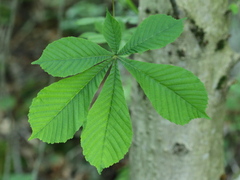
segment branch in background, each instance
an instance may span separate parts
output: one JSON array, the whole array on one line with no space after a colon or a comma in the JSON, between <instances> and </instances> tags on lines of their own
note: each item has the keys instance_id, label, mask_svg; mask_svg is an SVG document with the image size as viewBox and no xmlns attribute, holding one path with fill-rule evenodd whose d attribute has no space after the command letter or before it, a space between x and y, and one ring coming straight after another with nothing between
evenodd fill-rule
<instances>
[{"instance_id":1,"label":"branch in background","mask_svg":"<svg viewBox=\"0 0 240 180\"><path fill-rule=\"evenodd\" d=\"M115 17L115 2L116 1L112 0L112 16Z\"/></svg>"},{"instance_id":2,"label":"branch in background","mask_svg":"<svg viewBox=\"0 0 240 180\"><path fill-rule=\"evenodd\" d=\"M178 20L179 18L179 10L177 4L175 0L170 0L171 6L172 4L173 12L173 17L177 18Z\"/></svg>"}]
</instances>

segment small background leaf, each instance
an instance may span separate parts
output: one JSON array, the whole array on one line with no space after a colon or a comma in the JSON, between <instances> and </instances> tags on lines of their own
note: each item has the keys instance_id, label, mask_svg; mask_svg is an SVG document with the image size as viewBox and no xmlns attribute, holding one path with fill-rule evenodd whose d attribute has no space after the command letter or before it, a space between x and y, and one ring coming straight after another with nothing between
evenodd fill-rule
<instances>
[{"instance_id":1,"label":"small background leaf","mask_svg":"<svg viewBox=\"0 0 240 180\"><path fill-rule=\"evenodd\" d=\"M36 98L34 99L30 108L29 117L29 122L32 128L33 132L30 139L37 138L45 142L52 143L60 142L64 142L69 139L73 137L74 134L82 125L87 115L88 110L93 97L97 90L107 70L108 64L109 66L109 61L105 61L105 62L93 67L86 71L80 74L59 81L41 90Z\"/></svg>"},{"instance_id":2,"label":"small background leaf","mask_svg":"<svg viewBox=\"0 0 240 180\"><path fill-rule=\"evenodd\" d=\"M142 88L156 110L161 116L169 120L174 123L182 125L188 123L191 119L198 118L209 118L205 112L208 100L206 91L204 86L200 80L192 73L183 68L175 66L162 64L155 64L137 61L130 60L122 57L121 62L126 68L136 79Z\"/></svg>"},{"instance_id":3,"label":"small background leaf","mask_svg":"<svg viewBox=\"0 0 240 180\"><path fill-rule=\"evenodd\" d=\"M118 162L127 152L131 144L132 132L130 117L127 105L126 104L123 91L118 68L116 62L114 62L110 73L98 98L89 112L86 125L83 129L81 137L81 142L83 149L83 153L88 161L97 168L98 172L101 173L102 169L108 167L114 163Z\"/></svg>"},{"instance_id":4,"label":"small background leaf","mask_svg":"<svg viewBox=\"0 0 240 180\"><path fill-rule=\"evenodd\" d=\"M229 6L229 8L234 15L238 14L239 10L239 4L235 3L231 3Z\"/></svg>"},{"instance_id":5,"label":"small background leaf","mask_svg":"<svg viewBox=\"0 0 240 180\"><path fill-rule=\"evenodd\" d=\"M183 20L177 20L171 17L166 15L158 14L159 15L154 15L150 16L141 23L137 28L135 32L131 38L124 47L120 50L119 54L122 55L126 55L134 53L140 53L148 50L157 49L163 47L172 42L177 38L179 37L183 30Z\"/></svg>"},{"instance_id":6,"label":"small background leaf","mask_svg":"<svg viewBox=\"0 0 240 180\"><path fill-rule=\"evenodd\" d=\"M112 53L104 49L98 45L90 41L81 38L71 37L66 37L68 38L63 38L53 42L47 46L42 55L38 60L31 64L38 64L47 72L53 76L64 77L77 74L84 71L94 65L98 63L111 57Z\"/></svg>"}]
</instances>

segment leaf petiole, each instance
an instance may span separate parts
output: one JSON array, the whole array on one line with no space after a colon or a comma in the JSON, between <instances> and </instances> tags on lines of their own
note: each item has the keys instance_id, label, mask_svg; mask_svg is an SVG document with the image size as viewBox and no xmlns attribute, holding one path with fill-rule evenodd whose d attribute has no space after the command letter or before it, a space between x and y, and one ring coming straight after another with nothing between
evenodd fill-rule
<instances>
[{"instance_id":1,"label":"leaf petiole","mask_svg":"<svg viewBox=\"0 0 240 180\"><path fill-rule=\"evenodd\" d=\"M115 2L116 1L112 0L112 14L114 18L115 16Z\"/></svg>"}]
</instances>

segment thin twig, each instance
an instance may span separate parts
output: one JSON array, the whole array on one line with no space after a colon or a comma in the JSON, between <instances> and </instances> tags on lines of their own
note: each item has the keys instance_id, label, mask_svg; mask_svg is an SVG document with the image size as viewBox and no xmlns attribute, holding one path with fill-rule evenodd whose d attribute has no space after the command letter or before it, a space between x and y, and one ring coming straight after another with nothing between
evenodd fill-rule
<instances>
[{"instance_id":1,"label":"thin twig","mask_svg":"<svg viewBox=\"0 0 240 180\"><path fill-rule=\"evenodd\" d=\"M112 14L114 18L115 16L115 2L116 1L112 0Z\"/></svg>"},{"instance_id":2,"label":"thin twig","mask_svg":"<svg viewBox=\"0 0 240 180\"><path fill-rule=\"evenodd\" d=\"M176 0L170 0L171 6L172 4L173 12L173 16L178 19L179 19L179 14L180 16L179 10L177 5Z\"/></svg>"}]
</instances>

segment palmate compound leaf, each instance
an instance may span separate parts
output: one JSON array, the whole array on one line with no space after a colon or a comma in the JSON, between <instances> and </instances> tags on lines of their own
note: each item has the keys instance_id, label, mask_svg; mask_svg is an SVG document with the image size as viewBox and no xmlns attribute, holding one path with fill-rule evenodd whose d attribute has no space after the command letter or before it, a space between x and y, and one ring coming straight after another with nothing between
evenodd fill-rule
<instances>
[{"instance_id":1,"label":"palmate compound leaf","mask_svg":"<svg viewBox=\"0 0 240 180\"><path fill-rule=\"evenodd\" d=\"M42 68L46 72L53 76L64 77L74 75L82 72L86 70L96 64L104 60L109 59L112 55L112 53L104 49L98 45L90 41L81 38L71 37L65 37L67 38L62 38L49 44L43 52L42 56L38 60L33 62L32 64L39 64Z\"/></svg>"},{"instance_id":2,"label":"palmate compound leaf","mask_svg":"<svg viewBox=\"0 0 240 180\"><path fill-rule=\"evenodd\" d=\"M165 46L170 43L172 43L175 39L179 37L183 30L183 19L177 20L169 16L161 14L156 14L158 15L152 15L147 18L139 25L131 38L126 44L119 52L118 54L121 55L128 55L134 53L140 53L148 50L157 49Z\"/></svg>"},{"instance_id":3,"label":"palmate compound leaf","mask_svg":"<svg viewBox=\"0 0 240 180\"><path fill-rule=\"evenodd\" d=\"M197 118L209 118L205 112L208 100L206 91L204 86L200 80L192 73L183 68L175 66L162 64L155 64L137 61L129 60L131 59L121 58L120 60L125 67L136 79L158 113L163 117L177 124L183 125L187 123L192 119Z\"/></svg>"},{"instance_id":4,"label":"palmate compound leaf","mask_svg":"<svg viewBox=\"0 0 240 180\"><path fill-rule=\"evenodd\" d=\"M63 142L72 137L77 130L83 125L84 126L81 138L81 142L86 159L93 165L97 167L99 173L105 168L119 161L128 150L131 143L132 132L130 118L121 83L119 72L117 68L117 61L120 60L123 64L137 80L157 111L165 118L177 124L185 124L194 118L202 117L208 118L205 112L207 101L207 96L203 84L190 72L181 68L168 65L160 65L134 61L118 56L160 48L172 42L181 34L183 27L182 20L176 20L169 16L163 15L155 15L151 16L142 22L128 43L118 52L121 35L119 24L107 11L107 16L103 33L109 45L112 49L113 53L107 51L95 44L87 40L70 37L61 39L49 45L44 52L40 59L32 64L40 64L43 69L53 76L58 76L63 77L83 72L83 73L60 81L49 86L43 89L34 100L30 108L29 121L33 129L33 133L30 139L37 138L50 143L59 142ZM86 118L92 98L105 74L111 63L112 65L111 71L97 100L90 110L86 122Z\"/></svg>"},{"instance_id":5,"label":"palmate compound leaf","mask_svg":"<svg viewBox=\"0 0 240 180\"><path fill-rule=\"evenodd\" d=\"M116 19L112 17L110 13L107 11L106 17L103 28L103 34L109 46L115 54L117 53L120 45L121 39L121 27L119 23Z\"/></svg>"},{"instance_id":6,"label":"palmate compound leaf","mask_svg":"<svg viewBox=\"0 0 240 180\"><path fill-rule=\"evenodd\" d=\"M91 101L106 73L110 63L110 61L108 60L94 66L80 74L61 80L58 82L54 83L40 91L35 99L34 99L30 108L29 117L29 122L32 128L33 132L29 139L37 138L45 142L50 143L66 142L68 139L72 138L74 134L82 125L86 118Z\"/></svg>"},{"instance_id":7,"label":"palmate compound leaf","mask_svg":"<svg viewBox=\"0 0 240 180\"><path fill-rule=\"evenodd\" d=\"M122 159L127 152L130 146L132 137L132 131L130 117L127 105L125 100L121 82L119 72L117 65L117 61L114 61L112 67L111 71L98 98L89 112L86 125L83 129L81 137L81 142L83 149L83 153L88 161L97 168L98 172L101 173L102 169L108 167Z\"/></svg>"}]
</instances>

